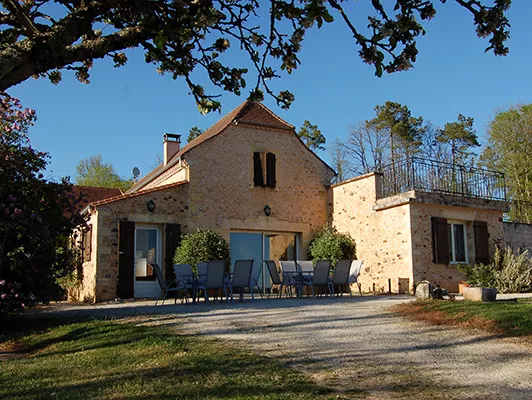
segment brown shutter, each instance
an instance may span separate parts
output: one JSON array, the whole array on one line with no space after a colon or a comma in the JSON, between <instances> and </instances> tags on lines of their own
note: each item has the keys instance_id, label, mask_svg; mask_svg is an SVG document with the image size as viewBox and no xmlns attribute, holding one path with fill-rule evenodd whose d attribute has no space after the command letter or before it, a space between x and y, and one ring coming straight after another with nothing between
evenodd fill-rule
<instances>
[{"instance_id":1,"label":"brown shutter","mask_svg":"<svg viewBox=\"0 0 532 400\"><path fill-rule=\"evenodd\" d=\"M272 153L267 153L266 161L267 167L267 186L271 187L275 187L276 185L276 155Z\"/></svg>"},{"instance_id":2,"label":"brown shutter","mask_svg":"<svg viewBox=\"0 0 532 400\"><path fill-rule=\"evenodd\" d=\"M164 260L165 268L165 279L168 280L174 279L173 260L176 248L179 246L181 237L181 232L179 224L167 224L165 231L165 262Z\"/></svg>"},{"instance_id":3,"label":"brown shutter","mask_svg":"<svg viewBox=\"0 0 532 400\"><path fill-rule=\"evenodd\" d=\"M86 262L91 261L92 243L92 227L93 226L89 225L86 231L83 232L82 240L83 252L83 260L81 261Z\"/></svg>"},{"instance_id":4,"label":"brown shutter","mask_svg":"<svg viewBox=\"0 0 532 400\"><path fill-rule=\"evenodd\" d=\"M447 220L446 218L431 217L432 229L432 236L433 258L433 263L444 264L448 264L450 261L450 253L449 234Z\"/></svg>"},{"instance_id":5,"label":"brown shutter","mask_svg":"<svg viewBox=\"0 0 532 400\"><path fill-rule=\"evenodd\" d=\"M486 221L474 221L474 230L475 248L475 252L476 256L475 261L476 263L489 264L489 253L488 238L489 240L488 226Z\"/></svg>"},{"instance_id":6,"label":"brown shutter","mask_svg":"<svg viewBox=\"0 0 532 400\"><path fill-rule=\"evenodd\" d=\"M260 152L254 152L253 157L254 179L254 185L257 186L264 186L264 181L263 176L261 159Z\"/></svg>"},{"instance_id":7,"label":"brown shutter","mask_svg":"<svg viewBox=\"0 0 532 400\"><path fill-rule=\"evenodd\" d=\"M135 226L134 222L128 221L119 221L119 254L118 277L118 282L117 293L119 298L130 298L134 297L134 252L135 244L134 242Z\"/></svg>"}]
</instances>

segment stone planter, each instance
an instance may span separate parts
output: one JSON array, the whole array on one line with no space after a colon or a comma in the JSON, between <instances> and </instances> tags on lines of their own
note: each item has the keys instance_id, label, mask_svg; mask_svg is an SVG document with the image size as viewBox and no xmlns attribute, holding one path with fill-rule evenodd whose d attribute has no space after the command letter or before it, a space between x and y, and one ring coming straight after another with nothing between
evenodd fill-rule
<instances>
[{"instance_id":1,"label":"stone planter","mask_svg":"<svg viewBox=\"0 0 532 400\"><path fill-rule=\"evenodd\" d=\"M469 287L468 287L464 287L463 290L463 294L464 300L475 301L488 302L495 301L496 299L497 290L494 288Z\"/></svg>"},{"instance_id":2,"label":"stone planter","mask_svg":"<svg viewBox=\"0 0 532 400\"><path fill-rule=\"evenodd\" d=\"M458 284L459 294L463 294L464 287L465 288L469 287L469 284L465 283L460 283Z\"/></svg>"}]
</instances>

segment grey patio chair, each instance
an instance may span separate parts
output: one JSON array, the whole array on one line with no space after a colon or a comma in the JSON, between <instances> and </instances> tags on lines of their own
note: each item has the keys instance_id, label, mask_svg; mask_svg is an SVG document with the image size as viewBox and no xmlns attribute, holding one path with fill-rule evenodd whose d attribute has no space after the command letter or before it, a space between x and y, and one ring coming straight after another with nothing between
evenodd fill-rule
<instances>
[{"instance_id":1,"label":"grey patio chair","mask_svg":"<svg viewBox=\"0 0 532 400\"><path fill-rule=\"evenodd\" d=\"M262 262L258 267L255 263L253 266L252 272L251 274L249 286L252 299L254 301L254 297L253 288L256 287L259 294L260 294L261 298L263 298L263 294L259 285L259 279L262 272Z\"/></svg>"},{"instance_id":2,"label":"grey patio chair","mask_svg":"<svg viewBox=\"0 0 532 400\"><path fill-rule=\"evenodd\" d=\"M343 295L343 286L347 285L349 289L351 298L352 294L351 288L349 284L349 278L352 260L339 260L336 265L334 273L331 282L333 289L333 295L334 293L334 289L337 285L339 287L339 291L336 296Z\"/></svg>"},{"instance_id":3,"label":"grey patio chair","mask_svg":"<svg viewBox=\"0 0 532 400\"><path fill-rule=\"evenodd\" d=\"M200 262L196 264L197 272L197 277L201 280L205 280L207 273L208 262Z\"/></svg>"},{"instance_id":4,"label":"grey patio chair","mask_svg":"<svg viewBox=\"0 0 532 400\"><path fill-rule=\"evenodd\" d=\"M282 278L282 284L280 288L280 292L284 286L286 293L286 289L289 289L290 295L292 298L292 287L296 287L297 290L298 283L296 278L300 275L295 261L280 261L281 270Z\"/></svg>"},{"instance_id":5,"label":"grey patio chair","mask_svg":"<svg viewBox=\"0 0 532 400\"><path fill-rule=\"evenodd\" d=\"M314 272L314 266L312 261L303 261L299 260L295 262L298 269L298 272L300 272L300 276L296 276L296 280L300 284L299 288L301 289L301 286L311 286ZM308 291L307 294L308 296Z\"/></svg>"},{"instance_id":6,"label":"grey patio chair","mask_svg":"<svg viewBox=\"0 0 532 400\"><path fill-rule=\"evenodd\" d=\"M279 297L281 296L283 283L280 276L276 266L275 261L271 260L265 260L262 262L266 263L271 279L272 286L277 285L279 288ZM271 287L268 295L268 299L270 298L273 288L274 287Z\"/></svg>"},{"instance_id":7,"label":"grey patio chair","mask_svg":"<svg viewBox=\"0 0 532 400\"><path fill-rule=\"evenodd\" d=\"M360 274L363 264L363 260L353 260L350 267L350 271L348 280L348 284L351 285L351 284L356 283L358 287L360 295L362 296L361 285L359 281L358 283L358 278Z\"/></svg>"},{"instance_id":8,"label":"grey patio chair","mask_svg":"<svg viewBox=\"0 0 532 400\"><path fill-rule=\"evenodd\" d=\"M155 304L157 306L159 300L162 298L162 304L163 306L167 295L170 292L176 292L180 289L177 288L175 279L173 280L165 280L161 269L159 265L155 263L148 264L151 266L155 273L156 279L160 287L160 291ZM177 295L174 302L175 305L177 301Z\"/></svg>"},{"instance_id":9,"label":"grey patio chair","mask_svg":"<svg viewBox=\"0 0 532 400\"><path fill-rule=\"evenodd\" d=\"M234 266L233 271L230 278L227 282L230 293L231 303L233 300L233 294L235 289L239 289L239 298L242 302L244 289L247 287L251 289L251 275L253 267L254 260L250 260L236 260Z\"/></svg>"},{"instance_id":10,"label":"grey patio chair","mask_svg":"<svg viewBox=\"0 0 532 400\"><path fill-rule=\"evenodd\" d=\"M326 293L331 293L331 283L329 273L330 275L331 261L329 260L316 260L316 266L313 270L313 274L311 277L307 277L303 276L301 282L301 286L305 286L310 287L313 297L315 297L315 288L324 288ZM301 288L298 289L301 290Z\"/></svg>"},{"instance_id":11,"label":"grey patio chair","mask_svg":"<svg viewBox=\"0 0 532 400\"><path fill-rule=\"evenodd\" d=\"M175 277L177 291L183 291L184 295L183 296L185 302L188 302L188 292L192 291L194 283L194 277L192 269L190 264L174 264L173 266ZM183 302L183 299L180 300Z\"/></svg>"},{"instance_id":12,"label":"grey patio chair","mask_svg":"<svg viewBox=\"0 0 532 400\"><path fill-rule=\"evenodd\" d=\"M204 280L200 279L197 279L194 296L198 296L199 300L199 292L202 290L207 304L209 301L208 294L208 290L222 291L221 299L223 294L225 294L227 300L229 299L227 283L225 277L225 260L216 260L212 261L209 261L207 267L207 272ZM217 299L215 294L214 301Z\"/></svg>"},{"instance_id":13,"label":"grey patio chair","mask_svg":"<svg viewBox=\"0 0 532 400\"><path fill-rule=\"evenodd\" d=\"M330 260L317 260L312 281L312 293L315 297L315 292L314 288L318 287L324 289L326 294L333 294L333 289L332 284L330 280L330 272L332 261Z\"/></svg>"}]
</instances>

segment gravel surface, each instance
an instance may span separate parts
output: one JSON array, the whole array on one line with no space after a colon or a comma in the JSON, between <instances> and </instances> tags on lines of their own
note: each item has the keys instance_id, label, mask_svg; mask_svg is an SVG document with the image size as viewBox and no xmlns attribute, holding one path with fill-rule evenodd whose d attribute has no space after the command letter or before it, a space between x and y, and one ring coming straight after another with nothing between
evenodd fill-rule
<instances>
[{"instance_id":1,"label":"gravel surface","mask_svg":"<svg viewBox=\"0 0 532 400\"><path fill-rule=\"evenodd\" d=\"M162 307L153 307L153 302L140 302L89 306L64 304L41 310L38 315L76 316L83 315L118 317L133 316L138 323L176 325L187 333L204 335L229 340L238 345L255 350L260 354L281 359L293 367L304 370L326 386L333 387L345 396L375 399L424 396L423 397L447 399L532 399L532 348L513 339L501 338L477 332L408 321L389 312L391 306L413 299L408 296L359 296L345 298L246 300L242 303L207 305L174 305L168 302Z\"/></svg>"}]
</instances>

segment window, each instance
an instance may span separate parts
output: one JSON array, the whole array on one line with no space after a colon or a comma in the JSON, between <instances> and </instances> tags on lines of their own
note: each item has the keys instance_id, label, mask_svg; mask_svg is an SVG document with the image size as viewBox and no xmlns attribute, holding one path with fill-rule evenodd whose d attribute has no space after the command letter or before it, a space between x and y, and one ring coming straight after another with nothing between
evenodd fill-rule
<instances>
[{"instance_id":1,"label":"window","mask_svg":"<svg viewBox=\"0 0 532 400\"><path fill-rule=\"evenodd\" d=\"M467 226L466 222L454 221L449 221L445 218L431 217L432 229L433 262L442 264L455 263L465 263L469 262ZM489 236L488 229L488 225L486 221L473 221L475 263L489 264L489 246L488 242Z\"/></svg>"},{"instance_id":2,"label":"window","mask_svg":"<svg viewBox=\"0 0 532 400\"><path fill-rule=\"evenodd\" d=\"M464 223L450 222L448 225L449 245L450 243L449 254L450 262L459 263L467 263L467 242L466 227Z\"/></svg>"},{"instance_id":3,"label":"window","mask_svg":"<svg viewBox=\"0 0 532 400\"><path fill-rule=\"evenodd\" d=\"M253 157L254 179L254 186L271 187L276 187L276 157L274 153L264 152L254 152Z\"/></svg>"}]
</instances>

